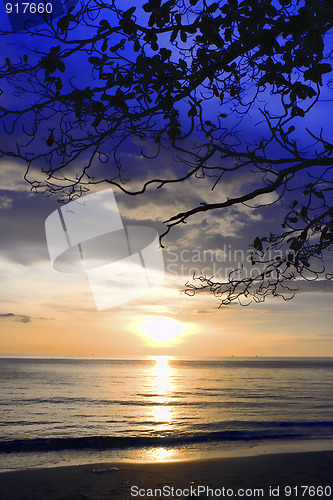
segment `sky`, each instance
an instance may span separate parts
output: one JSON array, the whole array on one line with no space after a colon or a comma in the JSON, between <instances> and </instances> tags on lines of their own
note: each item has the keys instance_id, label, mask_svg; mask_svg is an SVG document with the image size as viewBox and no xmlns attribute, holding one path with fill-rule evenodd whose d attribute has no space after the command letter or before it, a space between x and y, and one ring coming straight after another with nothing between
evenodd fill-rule
<instances>
[{"instance_id":1,"label":"sky","mask_svg":"<svg viewBox=\"0 0 333 500\"><path fill-rule=\"evenodd\" d=\"M45 234L45 219L60 206L56 200L42 195L30 193L18 165L11 164L1 180L1 204L0 216L1 238L0 258L1 274L0 322L1 353L13 354L89 355L119 357L164 354L184 357L219 356L332 356L332 287L326 282L300 284L300 290L292 301L269 298L265 304L252 304L246 307L235 304L218 308L220 302L210 294L203 293L190 297L183 293L184 285L194 272L199 273L203 268L214 269L216 275L221 274L235 262L241 262L248 254L247 244L254 232L271 224L274 209L267 220L259 213L239 209L223 218L219 214L199 217L187 224L186 230L175 230L167 240L163 252L165 271L165 278L161 285L122 305L97 311L86 273L64 273L54 270L49 256ZM188 187L178 186L178 192L152 190L141 197L130 198L119 192L114 193L124 224L155 227L161 230L165 216L176 207L180 209L200 192L201 187L195 186L187 195Z\"/></svg>"},{"instance_id":2,"label":"sky","mask_svg":"<svg viewBox=\"0 0 333 500\"><path fill-rule=\"evenodd\" d=\"M279 202L263 210L241 206L222 212L198 215L186 224L171 231L164 242L163 256L165 275L158 286L131 300L126 300L137 284L138 279L115 288L114 294L123 293L121 304L98 311L87 272L69 273L55 271L50 258L45 231L45 219L60 208L57 198L41 193L33 193L24 178L25 166L10 158L1 158L0 163L0 354L49 355L76 355L118 357L144 357L158 354L190 358L224 356L333 356L332 306L333 286L328 281L300 282L298 294L290 301L268 297L265 303L242 306L237 303L219 308L219 299L208 293L199 293L192 297L183 292L186 282L203 271L208 275L223 276L236 264L244 264L249 255L249 245L258 234L267 234L272 228L279 228L284 208ZM143 195L132 197L113 189L122 224L127 227L146 226L161 234L165 229L163 222L170 216L203 201L217 201L229 196L239 196L253 181L250 171L230 178L211 193L212 179L207 178L190 180L186 183L158 189L152 187ZM143 173L156 171L171 172L177 166L170 150L166 150L153 162L141 155L137 144L133 143L123 154L129 169ZM328 106L318 106L316 121L324 124L328 118ZM92 187L91 193L111 189L106 185ZM110 207L103 202L100 209L107 215ZM140 263L130 275L138 276ZM103 260L108 259L108 253L103 252ZM248 135L254 132L248 124ZM147 143L145 153L151 152ZM7 141L2 133L0 141ZM275 192L268 201L274 200Z\"/></svg>"}]
</instances>

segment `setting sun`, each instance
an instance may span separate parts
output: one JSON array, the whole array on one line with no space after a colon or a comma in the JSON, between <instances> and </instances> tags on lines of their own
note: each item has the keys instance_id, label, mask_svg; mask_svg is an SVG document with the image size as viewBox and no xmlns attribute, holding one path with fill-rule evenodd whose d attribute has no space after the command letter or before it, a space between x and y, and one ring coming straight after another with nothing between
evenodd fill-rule
<instances>
[{"instance_id":1,"label":"setting sun","mask_svg":"<svg viewBox=\"0 0 333 500\"><path fill-rule=\"evenodd\" d=\"M184 332L184 327L182 323L178 321L171 318L163 317L151 317L146 320L142 323L141 331L147 338L155 343L162 344L169 344L174 343L179 336Z\"/></svg>"}]
</instances>

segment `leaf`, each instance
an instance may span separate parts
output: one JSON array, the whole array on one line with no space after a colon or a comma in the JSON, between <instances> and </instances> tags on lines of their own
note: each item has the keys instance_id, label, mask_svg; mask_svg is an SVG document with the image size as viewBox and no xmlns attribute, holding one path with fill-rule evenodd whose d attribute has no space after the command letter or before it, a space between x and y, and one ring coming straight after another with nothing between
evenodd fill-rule
<instances>
[{"instance_id":1,"label":"leaf","mask_svg":"<svg viewBox=\"0 0 333 500\"><path fill-rule=\"evenodd\" d=\"M317 93L313 88L308 86L307 89L307 94L309 98L315 97L317 94Z\"/></svg>"},{"instance_id":2,"label":"leaf","mask_svg":"<svg viewBox=\"0 0 333 500\"><path fill-rule=\"evenodd\" d=\"M27 63L28 61L28 56L26 53L23 57L24 62Z\"/></svg>"},{"instance_id":3,"label":"leaf","mask_svg":"<svg viewBox=\"0 0 333 500\"><path fill-rule=\"evenodd\" d=\"M322 63L324 64L318 64L304 72L304 79L306 80L310 80L321 85L322 85L322 75L328 73L332 71L331 65L327 63Z\"/></svg>"},{"instance_id":4,"label":"leaf","mask_svg":"<svg viewBox=\"0 0 333 500\"><path fill-rule=\"evenodd\" d=\"M136 8L137 7L132 7L123 13L123 17L131 17L134 12L135 12Z\"/></svg>"},{"instance_id":5,"label":"leaf","mask_svg":"<svg viewBox=\"0 0 333 500\"><path fill-rule=\"evenodd\" d=\"M180 34L181 41L185 43L187 40L187 34L185 30L183 30L185 29L181 30L181 36Z\"/></svg>"},{"instance_id":6,"label":"leaf","mask_svg":"<svg viewBox=\"0 0 333 500\"><path fill-rule=\"evenodd\" d=\"M177 37L179 29L174 29L170 37L170 41L171 43L174 42Z\"/></svg>"},{"instance_id":7,"label":"leaf","mask_svg":"<svg viewBox=\"0 0 333 500\"><path fill-rule=\"evenodd\" d=\"M185 60L181 59L179 59L178 63L180 67L182 70L186 70L187 68L187 64Z\"/></svg>"},{"instance_id":8,"label":"leaf","mask_svg":"<svg viewBox=\"0 0 333 500\"><path fill-rule=\"evenodd\" d=\"M61 72L65 72L65 64L62 62L64 61L58 60L58 65L57 63L58 68Z\"/></svg>"},{"instance_id":9,"label":"leaf","mask_svg":"<svg viewBox=\"0 0 333 500\"><path fill-rule=\"evenodd\" d=\"M57 28L61 31L62 35L68 29L69 25L69 20L67 19L67 15L66 17L60 18L58 22L57 23Z\"/></svg>"},{"instance_id":10,"label":"leaf","mask_svg":"<svg viewBox=\"0 0 333 500\"><path fill-rule=\"evenodd\" d=\"M303 206L302 207L300 211L300 214L302 218L306 218L307 217L308 209L307 207Z\"/></svg>"},{"instance_id":11,"label":"leaf","mask_svg":"<svg viewBox=\"0 0 333 500\"><path fill-rule=\"evenodd\" d=\"M100 115L97 117L96 118L92 124L93 127L97 127L100 123L101 122L103 117L101 116L103 115Z\"/></svg>"},{"instance_id":12,"label":"leaf","mask_svg":"<svg viewBox=\"0 0 333 500\"><path fill-rule=\"evenodd\" d=\"M95 112L100 113L104 111L104 105L99 101L93 101L92 104L92 108L93 112Z\"/></svg>"},{"instance_id":13,"label":"leaf","mask_svg":"<svg viewBox=\"0 0 333 500\"><path fill-rule=\"evenodd\" d=\"M112 28L107 20L103 20L101 21L100 22L100 27L97 31L98 35L99 34Z\"/></svg>"},{"instance_id":14,"label":"leaf","mask_svg":"<svg viewBox=\"0 0 333 500\"><path fill-rule=\"evenodd\" d=\"M50 55L53 56L57 55L60 51L61 47L59 46L55 46L57 47L52 47L50 50Z\"/></svg>"},{"instance_id":15,"label":"leaf","mask_svg":"<svg viewBox=\"0 0 333 500\"><path fill-rule=\"evenodd\" d=\"M89 57L88 61L92 64L97 65L95 66L100 66L102 63L102 59L98 58L99 57L91 56L93 57Z\"/></svg>"},{"instance_id":16,"label":"leaf","mask_svg":"<svg viewBox=\"0 0 333 500\"><path fill-rule=\"evenodd\" d=\"M318 68L321 74L325 74L331 72L332 70L332 69L331 65L327 63L323 63L318 65Z\"/></svg>"},{"instance_id":17,"label":"leaf","mask_svg":"<svg viewBox=\"0 0 333 500\"><path fill-rule=\"evenodd\" d=\"M304 110L296 106L295 105L292 109L291 114L292 117L297 116L304 117L305 115L305 114Z\"/></svg>"},{"instance_id":18,"label":"leaf","mask_svg":"<svg viewBox=\"0 0 333 500\"><path fill-rule=\"evenodd\" d=\"M211 5L207 7L207 12L209 13L213 13L217 10L218 6L218 3L215 3L211 4Z\"/></svg>"},{"instance_id":19,"label":"leaf","mask_svg":"<svg viewBox=\"0 0 333 500\"><path fill-rule=\"evenodd\" d=\"M229 28L228 27L225 31L224 35L225 39L225 41L230 42L231 40L232 34L232 30Z\"/></svg>"},{"instance_id":20,"label":"leaf","mask_svg":"<svg viewBox=\"0 0 333 500\"><path fill-rule=\"evenodd\" d=\"M59 91L61 90L63 86L62 83L61 79L59 77L56 82L56 90Z\"/></svg>"},{"instance_id":21,"label":"leaf","mask_svg":"<svg viewBox=\"0 0 333 500\"><path fill-rule=\"evenodd\" d=\"M263 249L262 242L260 238L258 237L256 237L254 241L253 245L256 250L262 251Z\"/></svg>"},{"instance_id":22,"label":"leaf","mask_svg":"<svg viewBox=\"0 0 333 500\"><path fill-rule=\"evenodd\" d=\"M159 52L161 57L161 61L163 62L169 59L171 59L170 58L172 54L171 50L169 50L165 48L161 48ZM185 70L187 66L185 62L185 68ZM184 62L186 61L182 61Z\"/></svg>"},{"instance_id":23,"label":"leaf","mask_svg":"<svg viewBox=\"0 0 333 500\"><path fill-rule=\"evenodd\" d=\"M188 115L189 117L193 117L197 115L197 112L195 107L193 105L189 111L188 110Z\"/></svg>"},{"instance_id":24,"label":"leaf","mask_svg":"<svg viewBox=\"0 0 333 500\"><path fill-rule=\"evenodd\" d=\"M51 147L54 143L54 139L53 132L52 130L46 142L47 146Z\"/></svg>"},{"instance_id":25,"label":"leaf","mask_svg":"<svg viewBox=\"0 0 333 500\"><path fill-rule=\"evenodd\" d=\"M149 20L148 25L149 27L153 27L156 22L157 18L157 14L156 12L152 12L152 13Z\"/></svg>"},{"instance_id":26,"label":"leaf","mask_svg":"<svg viewBox=\"0 0 333 500\"><path fill-rule=\"evenodd\" d=\"M145 4L142 7L145 12L151 12L152 10L150 3L149 2Z\"/></svg>"}]
</instances>

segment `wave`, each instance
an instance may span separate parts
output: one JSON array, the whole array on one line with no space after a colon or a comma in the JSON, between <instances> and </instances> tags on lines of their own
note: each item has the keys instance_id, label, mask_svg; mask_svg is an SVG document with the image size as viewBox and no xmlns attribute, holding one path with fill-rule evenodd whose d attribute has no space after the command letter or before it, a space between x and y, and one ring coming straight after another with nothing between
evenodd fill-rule
<instances>
[{"instance_id":1,"label":"wave","mask_svg":"<svg viewBox=\"0 0 333 500\"><path fill-rule=\"evenodd\" d=\"M245 442L265 440L316 439L333 438L333 422L266 422L259 430L252 423L248 429L234 430L227 430L176 435L108 436L62 437L23 439L0 441L0 453L35 452L41 452L67 450L106 450L130 448L138 448L160 446L177 446L200 443L241 441Z\"/></svg>"}]
</instances>

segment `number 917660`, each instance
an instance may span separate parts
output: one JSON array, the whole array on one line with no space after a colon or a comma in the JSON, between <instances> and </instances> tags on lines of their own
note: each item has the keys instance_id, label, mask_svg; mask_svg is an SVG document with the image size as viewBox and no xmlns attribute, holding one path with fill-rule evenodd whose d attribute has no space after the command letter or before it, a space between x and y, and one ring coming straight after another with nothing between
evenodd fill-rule
<instances>
[{"instance_id":1,"label":"number 917660","mask_svg":"<svg viewBox=\"0 0 333 500\"><path fill-rule=\"evenodd\" d=\"M52 3L20 3L22 4L17 3L13 4L14 3L6 3L5 6L7 14L52 14Z\"/></svg>"}]
</instances>

